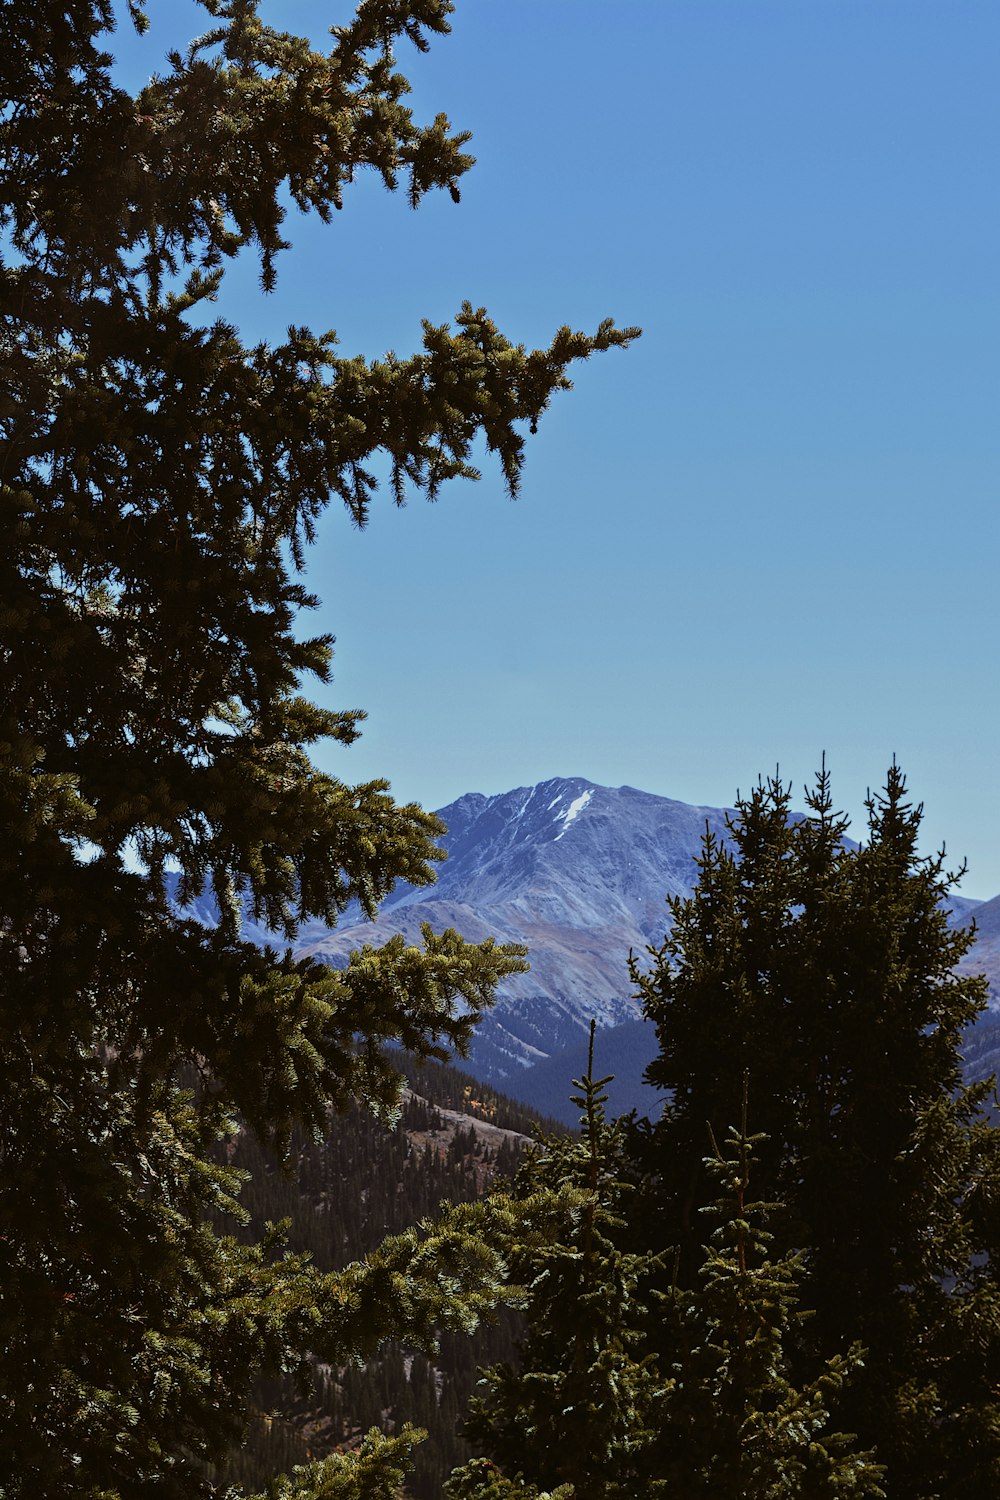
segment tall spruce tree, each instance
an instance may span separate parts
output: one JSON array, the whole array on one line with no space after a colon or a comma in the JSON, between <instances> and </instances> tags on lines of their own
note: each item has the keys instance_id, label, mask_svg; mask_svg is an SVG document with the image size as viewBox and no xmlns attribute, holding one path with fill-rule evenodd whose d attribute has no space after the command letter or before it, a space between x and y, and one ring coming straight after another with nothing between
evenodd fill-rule
<instances>
[{"instance_id":1,"label":"tall spruce tree","mask_svg":"<svg viewBox=\"0 0 1000 1500\"><path fill-rule=\"evenodd\" d=\"M512 1196L526 1206L527 1236L522 1226L506 1249L513 1276L527 1289L527 1328L517 1369L505 1363L485 1372L483 1394L473 1399L464 1428L469 1441L488 1455L456 1470L445 1492L454 1500L531 1500L546 1494L569 1500L632 1500L637 1494L654 1498L671 1493L650 1469L649 1454L654 1435L652 1412L661 1393L653 1360L638 1349L647 1308L643 1297L661 1258L623 1250L620 1241L631 1190L625 1176L625 1124L605 1120L603 1087L610 1079L593 1079L594 1026L592 1022L588 1070L573 1101L582 1109L580 1138L553 1136L518 1169Z\"/></svg>"},{"instance_id":2,"label":"tall spruce tree","mask_svg":"<svg viewBox=\"0 0 1000 1500\"><path fill-rule=\"evenodd\" d=\"M700 1148L706 1121L721 1131L745 1072L762 1142L756 1180L760 1197L784 1205L771 1224L775 1255L804 1252L803 1304L817 1311L796 1336L791 1374L797 1382L816 1378L826 1356L862 1343L866 1362L838 1399L837 1421L879 1452L890 1500L938 1500L1000 1492L1000 1304L995 1279L1000 1240L1000 1137L986 1114L990 1085L961 1086L962 1032L984 1006L984 982L953 971L973 937L947 923L947 898L953 882L940 857L918 856L921 809L908 803L903 775L893 765L882 793L868 801L868 839L858 848L845 843L846 820L834 811L825 767L808 797L805 818L792 816L789 788L772 779L739 802L728 845L707 836L694 895L672 903L673 928L648 971L633 967L647 1016L656 1023L660 1051L647 1076L669 1095L661 1121L636 1136L635 1148L648 1176L645 1243L655 1249L663 1234L680 1236L679 1285L694 1286L701 1261L698 1213L713 1193Z\"/></svg>"},{"instance_id":3,"label":"tall spruce tree","mask_svg":"<svg viewBox=\"0 0 1000 1500\"><path fill-rule=\"evenodd\" d=\"M328 676L330 640L299 638L297 614L313 602L298 574L319 512L336 495L362 527L377 485L369 461L387 454L395 500L474 473L470 445L481 434L516 492L525 439L575 360L628 339L606 322L592 338L562 328L544 351L510 345L482 310L464 307L454 328L425 326L420 353L375 361L337 356L333 333L293 327L280 345L246 344L232 324L209 317L234 255L258 252L265 291L275 280L285 200L330 221L355 173L369 168L416 204L433 187L457 191L471 160L443 114L426 126L413 121L392 47L447 32L448 0L364 0L325 53L260 21L254 0L202 0L209 28L135 95L120 86L106 47L115 22L111 0L14 0L0 8L0 638L0 1393L0 1492L9 1497L177 1497L211 1493L199 1464L237 1438L255 1372L298 1365L309 1348L340 1364L391 1334L427 1342L436 1325L469 1321L500 1271L495 1255L461 1215L428 1235L406 1235L343 1276L322 1278L274 1244L242 1249L209 1230L208 1210L231 1202L239 1182L208 1155L236 1117L280 1147L295 1121L311 1126L355 1098L389 1109L398 1081L379 1044L388 1038L423 1056L462 1046L498 980L521 963L517 952L428 932L422 951L395 941L335 973L240 941L240 908L290 942L304 917L333 921L352 897L370 912L397 879L429 882L440 826L416 806L395 806L383 781L350 787L313 767L308 748L324 736L349 744L361 715L317 708L299 693L303 675ZM390 1494L400 1444L302 1479L294 1493ZM174 868L181 903L210 886L221 918L213 931L179 917L166 888ZM132 23L145 30L142 0L128 0Z\"/></svg>"},{"instance_id":4,"label":"tall spruce tree","mask_svg":"<svg viewBox=\"0 0 1000 1500\"><path fill-rule=\"evenodd\" d=\"M701 1213L715 1228L704 1248L698 1286L686 1289L675 1282L666 1297L659 1330L665 1379L650 1459L670 1495L683 1495L686 1500L827 1500L849 1496L882 1497L881 1467L871 1451L859 1451L854 1435L831 1430L831 1406L864 1363L859 1346L825 1360L816 1377L797 1387L790 1378L798 1328L811 1315L800 1308L798 1290L803 1274L803 1255L795 1251L773 1259L767 1224L776 1207L757 1200L751 1193L755 1151L764 1142L748 1134L745 1097L741 1127L730 1129L726 1155L718 1147L703 1161L709 1178L714 1181L716 1197Z\"/></svg>"},{"instance_id":5,"label":"tall spruce tree","mask_svg":"<svg viewBox=\"0 0 1000 1500\"><path fill-rule=\"evenodd\" d=\"M790 1376L799 1325L810 1316L799 1307L802 1253L772 1257L767 1223L774 1208L750 1195L754 1153L763 1140L747 1133L745 1096L741 1128L729 1130L727 1152L702 1157L712 1194L698 1225L707 1239L694 1286L679 1284L673 1249L628 1249L636 1193L627 1122L605 1120L603 1087L611 1079L593 1080L593 1025L589 1065L580 1087L581 1138L554 1138L519 1168L513 1194L527 1210L507 1257L526 1295L526 1332L518 1368L503 1363L484 1373L482 1394L471 1401L465 1435L486 1454L456 1469L444 1491L450 1500L609 1500L683 1496L685 1500L821 1500L883 1495L880 1464L847 1433L834 1430L830 1406L863 1363L857 1346L823 1360L815 1376L797 1385Z\"/></svg>"}]
</instances>

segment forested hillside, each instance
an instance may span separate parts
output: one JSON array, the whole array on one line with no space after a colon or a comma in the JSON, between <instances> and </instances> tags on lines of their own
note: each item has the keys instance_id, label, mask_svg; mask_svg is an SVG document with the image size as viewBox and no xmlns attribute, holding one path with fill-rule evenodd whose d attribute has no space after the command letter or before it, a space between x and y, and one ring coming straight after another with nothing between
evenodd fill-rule
<instances>
[{"instance_id":1,"label":"forested hillside","mask_svg":"<svg viewBox=\"0 0 1000 1500\"><path fill-rule=\"evenodd\" d=\"M322 1139L312 1142L296 1131L284 1167L247 1131L234 1136L223 1151L226 1163L250 1174L239 1199L250 1214L244 1226L220 1219L220 1227L252 1244L262 1239L268 1224L285 1223L288 1250L308 1253L322 1271L335 1271L373 1251L384 1239L437 1212L442 1204L476 1201L495 1181L511 1179L524 1149L538 1133L559 1134L565 1130L457 1069L435 1063L420 1065L398 1052L393 1058L409 1082L398 1122L388 1127L357 1107L332 1119ZM427 1431L427 1439L417 1447L405 1491L416 1500L437 1500L449 1471L470 1456L459 1426L480 1367L517 1359L513 1340L523 1324L518 1314L501 1306L496 1319L471 1334L445 1333L433 1364L419 1351L393 1341L363 1365L328 1366L312 1360L304 1379L269 1380L258 1385L247 1442L216 1477L259 1490L270 1477L357 1441L372 1425L396 1432L407 1421Z\"/></svg>"}]
</instances>

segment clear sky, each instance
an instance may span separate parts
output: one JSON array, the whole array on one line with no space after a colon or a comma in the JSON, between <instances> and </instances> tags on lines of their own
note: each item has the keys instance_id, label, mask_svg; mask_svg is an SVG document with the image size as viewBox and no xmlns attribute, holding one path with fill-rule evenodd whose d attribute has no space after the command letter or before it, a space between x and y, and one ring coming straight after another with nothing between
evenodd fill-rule
<instances>
[{"instance_id":1,"label":"clear sky","mask_svg":"<svg viewBox=\"0 0 1000 1500\"><path fill-rule=\"evenodd\" d=\"M238 267L220 310L250 337L280 338L289 321L338 329L344 354L407 353L419 344L421 316L442 323L467 299L486 306L508 336L538 346L563 322L591 331L604 315L645 328L641 342L578 367L575 390L558 398L530 446L521 499L511 505L494 464L478 485L453 485L433 508L417 499L399 513L386 498L362 534L331 509L308 569L324 607L304 625L338 635L331 703L369 711L363 740L321 757L345 781L388 776L398 797L437 808L466 791L494 792L564 774L719 806L776 766L799 787L827 753L837 799L855 818L895 753L926 810L927 844L969 861L965 895L1000 893L1000 801L996 771L1000 427L1000 6L987 0L458 0L452 34L425 56L399 55L421 117L445 110L478 158L457 207L441 193L414 212L374 181L361 181L329 230L291 215L277 293L263 298L252 266ZM348 7L307 0L280 5L281 24L317 39ZM128 57L157 68L167 34L161 27Z\"/></svg>"}]
</instances>

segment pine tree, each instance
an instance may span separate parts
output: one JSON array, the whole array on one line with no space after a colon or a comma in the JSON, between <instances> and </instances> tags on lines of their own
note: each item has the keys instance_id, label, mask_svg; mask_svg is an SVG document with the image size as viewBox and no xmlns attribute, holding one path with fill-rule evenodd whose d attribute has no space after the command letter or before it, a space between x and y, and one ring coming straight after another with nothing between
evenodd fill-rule
<instances>
[{"instance_id":1,"label":"pine tree","mask_svg":"<svg viewBox=\"0 0 1000 1500\"><path fill-rule=\"evenodd\" d=\"M581 1107L582 1138L552 1137L518 1169L513 1190L515 1200L529 1204L533 1233L507 1250L513 1278L527 1287L527 1334L521 1345L519 1369L504 1363L485 1373L485 1393L471 1401L465 1435L489 1456L455 1471L446 1492L454 1500L486 1500L492 1496L531 1500L543 1493L574 1500L631 1500L640 1493L651 1498L668 1492L647 1462L653 1434L651 1414L660 1392L652 1358L637 1354L645 1314L644 1291L659 1261L655 1255L625 1253L618 1244L629 1187L624 1179L625 1123L605 1120L603 1087L611 1080L593 1078L594 1027L592 1022L588 1070L573 1101Z\"/></svg>"},{"instance_id":2,"label":"pine tree","mask_svg":"<svg viewBox=\"0 0 1000 1500\"><path fill-rule=\"evenodd\" d=\"M799 1310L798 1288L804 1269L801 1251L770 1259L771 1235L765 1226L774 1207L751 1198L754 1152L763 1138L747 1134L745 1097L741 1128L730 1128L728 1156L716 1148L704 1163L718 1196L701 1214L718 1224L705 1248L698 1286L690 1290L674 1285L666 1298L661 1339L670 1353L664 1360L665 1396L657 1416L658 1439L654 1461L668 1492L694 1500L816 1500L844 1496L882 1496L880 1467L871 1452L858 1452L852 1435L830 1431L830 1403L863 1365L863 1351L857 1346L827 1360L816 1378L797 1388L788 1377L797 1326L810 1315Z\"/></svg>"},{"instance_id":3,"label":"pine tree","mask_svg":"<svg viewBox=\"0 0 1000 1500\"><path fill-rule=\"evenodd\" d=\"M669 1250L626 1251L635 1192L627 1122L604 1119L605 1080L593 1080L593 1026L589 1068L581 1083L582 1139L553 1138L519 1170L513 1193L528 1206L535 1233L510 1251L511 1268L526 1288L526 1331L518 1369L507 1363L488 1370L466 1420L466 1434L486 1455L455 1470L445 1491L450 1500L537 1500L546 1495L572 1500L615 1500L674 1495L693 1500L825 1500L848 1496L882 1497L880 1464L849 1435L832 1429L830 1405L864 1363L858 1346L824 1360L815 1377L797 1386L789 1374L799 1326L810 1318L799 1307L798 1287L805 1271L801 1252L771 1258L767 1222L774 1208L749 1194L754 1154L764 1141L747 1133L745 1096L742 1125L729 1131L729 1152L702 1159L715 1192L698 1219L715 1223L693 1287L682 1287L675 1277L658 1293L653 1285L677 1260Z\"/></svg>"},{"instance_id":4,"label":"pine tree","mask_svg":"<svg viewBox=\"0 0 1000 1500\"><path fill-rule=\"evenodd\" d=\"M373 1427L358 1449L348 1454L336 1454L323 1460L295 1467L290 1474L273 1481L259 1500L397 1500L410 1460L414 1446L422 1437L420 1430L407 1427L396 1437L387 1437Z\"/></svg>"},{"instance_id":5,"label":"pine tree","mask_svg":"<svg viewBox=\"0 0 1000 1500\"><path fill-rule=\"evenodd\" d=\"M933 1500L1000 1491L1000 1412L995 1373L1000 1364L1000 1303L994 1277L1000 1240L1000 1159L997 1134L985 1111L991 1088L961 1086L961 1035L985 1003L982 981L953 972L973 938L948 924L945 858L917 854L921 810L908 803L904 778L893 765L883 792L868 801L868 841L856 848L845 842L846 820L834 812L825 767L808 799L807 817L792 816L789 789L773 779L739 801L729 846L707 837L694 896L672 904L673 928L647 973L633 967L647 1015L656 1023L660 1051L647 1076L669 1096L661 1121L636 1137L650 1206L642 1244L658 1248L665 1223L680 1237L679 1285L696 1286L701 1259L698 1213L713 1193L699 1147L706 1121L721 1132L745 1072L763 1142L756 1177L760 1197L783 1205L771 1223L777 1259L796 1249L806 1254L801 1296L815 1312L794 1341L792 1377L799 1384L817 1378L829 1353L864 1345L866 1363L837 1399L836 1418L886 1463L885 1489L891 1500Z\"/></svg>"},{"instance_id":6,"label":"pine tree","mask_svg":"<svg viewBox=\"0 0 1000 1500\"><path fill-rule=\"evenodd\" d=\"M628 340L607 322L591 338L562 328L545 351L510 345L482 310L464 307L454 328L425 326L421 352L372 362L337 355L333 333L294 327L283 344L250 346L211 309L234 255L257 252L265 291L275 280L286 198L329 221L355 174L368 167L416 203L432 188L457 189L471 160L445 118L415 123L392 47L405 37L422 49L447 29L448 0L364 0L325 53L260 21L254 0L202 0L210 27L134 96L117 82L105 45L116 21L110 0L17 0L0 8L0 788L0 1292L0 1486L6 1496L187 1496L211 1492L202 1467L240 1436L248 1390L258 1370L297 1368L310 1347L334 1364L362 1356L390 1333L427 1343L436 1325L468 1323L500 1271L472 1209L429 1234L404 1235L350 1274L326 1279L273 1243L242 1248L211 1230L210 1214L235 1207L239 1175L209 1163L212 1146L239 1118L280 1151L296 1122L312 1129L355 1099L391 1111L399 1081L382 1042L434 1057L463 1046L499 980L522 963L518 952L445 934L358 953L342 973L250 948L240 937L240 908L290 942L305 917L332 922L353 897L370 913L396 880L430 881L440 825L416 806L395 806L383 781L350 787L314 768L309 748L324 736L348 745L361 715L315 707L299 691L304 675L328 676L331 640L298 636L298 613L313 602L299 575L318 515L334 495L362 527L376 489L371 458L388 454L395 500L474 473L470 447L480 433L516 492L525 440L575 359ZM181 905L210 887L221 917L212 931L179 917L167 893L175 869ZM142 0L128 0L132 22L145 29Z\"/></svg>"}]
</instances>

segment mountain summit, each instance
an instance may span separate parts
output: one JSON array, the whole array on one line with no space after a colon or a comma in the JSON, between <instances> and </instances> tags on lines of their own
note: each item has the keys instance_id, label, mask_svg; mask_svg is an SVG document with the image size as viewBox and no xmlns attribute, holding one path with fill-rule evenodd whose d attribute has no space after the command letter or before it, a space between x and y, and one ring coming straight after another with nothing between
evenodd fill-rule
<instances>
[{"instance_id":1,"label":"mountain summit","mask_svg":"<svg viewBox=\"0 0 1000 1500\"><path fill-rule=\"evenodd\" d=\"M479 1028L473 1054L476 1070L500 1080L583 1038L592 1015L605 1027L638 1017L627 969L628 953L662 940L667 923L665 896L689 894L697 877L696 859L706 827L722 839L726 834L726 810L693 806L628 787L606 788L580 778L558 778L493 796L469 793L438 812L449 831L441 843L448 856L433 887L399 886L383 904L377 922L367 923L359 909L348 909L336 931L303 928L298 951L336 964L363 942L381 943L395 931L418 943L421 922L456 928L473 941L489 935L528 944L531 971L505 983L497 1004Z\"/></svg>"}]
</instances>

